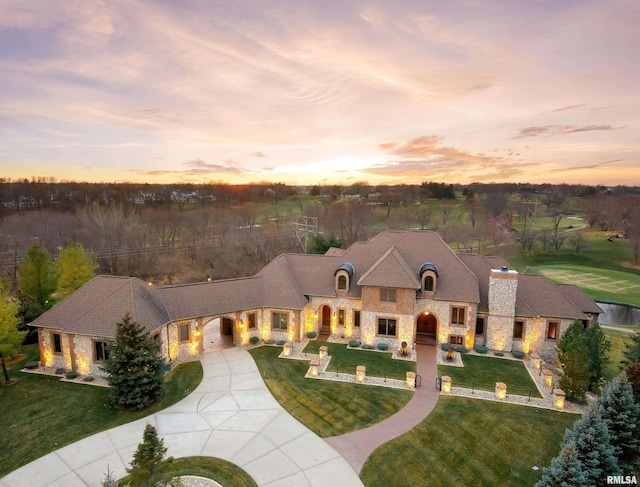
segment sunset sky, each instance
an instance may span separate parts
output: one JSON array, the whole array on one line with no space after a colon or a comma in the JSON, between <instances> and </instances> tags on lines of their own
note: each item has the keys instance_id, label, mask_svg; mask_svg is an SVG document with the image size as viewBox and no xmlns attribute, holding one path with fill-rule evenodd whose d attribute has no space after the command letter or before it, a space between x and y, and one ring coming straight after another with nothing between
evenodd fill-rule
<instances>
[{"instance_id":1,"label":"sunset sky","mask_svg":"<svg viewBox=\"0 0 640 487\"><path fill-rule=\"evenodd\" d=\"M291 184L416 183L427 180L450 182L535 182L640 185L640 4L637 0L445 1L258 0L240 1L185 0L3 0L0 4L0 176L14 178L55 177L59 180L151 182L224 182L277 181Z\"/></svg>"}]
</instances>

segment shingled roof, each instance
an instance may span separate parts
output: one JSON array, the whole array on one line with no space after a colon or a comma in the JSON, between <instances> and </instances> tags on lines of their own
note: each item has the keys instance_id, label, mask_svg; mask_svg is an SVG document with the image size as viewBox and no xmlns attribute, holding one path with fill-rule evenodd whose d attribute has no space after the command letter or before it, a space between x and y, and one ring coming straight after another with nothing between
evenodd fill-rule
<instances>
[{"instance_id":1,"label":"shingled roof","mask_svg":"<svg viewBox=\"0 0 640 487\"><path fill-rule=\"evenodd\" d=\"M32 322L32 326L56 329L67 333L88 335L100 337L114 337L116 328L116 324L127 312L149 333L172 320L158 289L148 285L139 279L129 277L107 276L102 275L95 278Z\"/></svg>"}]
</instances>

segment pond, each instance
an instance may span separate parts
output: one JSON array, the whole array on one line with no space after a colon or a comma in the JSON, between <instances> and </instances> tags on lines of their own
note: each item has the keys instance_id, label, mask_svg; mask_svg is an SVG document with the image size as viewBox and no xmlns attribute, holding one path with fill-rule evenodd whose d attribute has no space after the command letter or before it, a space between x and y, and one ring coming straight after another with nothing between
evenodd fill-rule
<instances>
[{"instance_id":1,"label":"pond","mask_svg":"<svg viewBox=\"0 0 640 487\"><path fill-rule=\"evenodd\" d=\"M611 325L631 325L640 326L640 307L625 304L613 303L597 302L598 306L603 309L604 313L600 315L598 320L600 324Z\"/></svg>"}]
</instances>

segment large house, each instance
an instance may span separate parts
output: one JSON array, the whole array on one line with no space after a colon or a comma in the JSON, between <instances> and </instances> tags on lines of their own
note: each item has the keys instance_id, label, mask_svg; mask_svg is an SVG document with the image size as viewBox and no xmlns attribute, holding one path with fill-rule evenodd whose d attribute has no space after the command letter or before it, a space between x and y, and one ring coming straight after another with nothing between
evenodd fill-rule
<instances>
[{"instance_id":1,"label":"large house","mask_svg":"<svg viewBox=\"0 0 640 487\"><path fill-rule=\"evenodd\" d=\"M128 312L159 344L168 361L182 361L198 355L202 350L208 323L217 320L220 335L230 336L237 347L249 343L250 339L300 341L310 332L361 340L362 344L375 345L384 341L393 351L405 340L411 348L417 343L434 345L448 343L470 348L480 344L497 351L516 350L552 358L558 338L574 320L581 320L585 327L596 320L601 309L576 286L552 284L544 276L515 272L503 258L454 253L438 234L430 231L385 231L368 241L355 243L346 250L333 248L323 255L281 254L253 277L156 288L132 277L98 276L30 324L38 329L42 365L74 370L82 374L100 374L100 365L108 353L107 342L115 335L116 323Z\"/></svg>"}]
</instances>

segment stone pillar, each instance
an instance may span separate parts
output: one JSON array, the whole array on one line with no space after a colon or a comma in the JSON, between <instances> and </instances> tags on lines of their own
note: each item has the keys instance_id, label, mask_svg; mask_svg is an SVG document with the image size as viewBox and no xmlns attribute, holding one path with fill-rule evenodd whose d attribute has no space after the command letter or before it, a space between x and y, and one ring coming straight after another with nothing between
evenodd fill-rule
<instances>
[{"instance_id":1,"label":"stone pillar","mask_svg":"<svg viewBox=\"0 0 640 487\"><path fill-rule=\"evenodd\" d=\"M327 357L328 347L326 346L323 346L319 347L319 359L320 361L324 361Z\"/></svg>"},{"instance_id":2,"label":"stone pillar","mask_svg":"<svg viewBox=\"0 0 640 487\"><path fill-rule=\"evenodd\" d=\"M450 376L442 376L442 392L446 394L450 393L451 391L451 385L452 381Z\"/></svg>"},{"instance_id":3,"label":"stone pillar","mask_svg":"<svg viewBox=\"0 0 640 487\"><path fill-rule=\"evenodd\" d=\"M414 389L415 387L416 373L411 371L407 371L409 372L406 372L406 383L408 388Z\"/></svg>"},{"instance_id":4,"label":"stone pillar","mask_svg":"<svg viewBox=\"0 0 640 487\"><path fill-rule=\"evenodd\" d=\"M543 372L545 384L548 388L553 386L553 373L551 370L545 369L541 372Z\"/></svg>"},{"instance_id":5,"label":"stone pillar","mask_svg":"<svg viewBox=\"0 0 640 487\"><path fill-rule=\"evenodd\" d=\"M531 354L531 360L535 369L538 370L540 369L541 365L541 358L539 354L535 353Z\"/></svg>"},{"instance_id":6,"label":"stone pillar","mask_svg":"<svg viewBox=\"0 0 640 487\"><path fill-rule=\"evenodd\" d=\"M312 377L318 377L319 360L317 358L313 358L310 363L309 375Z\"/></svg>"},{"instance_id":7,"label":"stone pillar","mask_svg":"<svg viewBox=\"0 0 640 487\"><path fill-rule=\"evenodd\" d=\"M504 267L501 269L492 269L489 280L488 301L489 313L486 326L486 345L489 349L501 351L508 351L512 348L517 286L517 279L518 275L517 271Z\"/></svg>"},{"instance_id":8,"label":"stone pillar","mask_svg":"<svg viewBox=\"0 0 640 487\"><path fill-rule=\"evenodd\" d=\"M284 346L283 349L283 356L286 357L290 357L292 353L292 347L293 345L291 341L287 341Z\"/></svg>"},{"instance_id":9,"label":"stone pillar","mask_svg":"<svg viewBox=\"0 0 640 487\"><path fill-rule=\"evenodd\" d=\"M496 382L495 389L495 393L498 399L503 400L505 399L507 391L507 386L505 383L501 382Z\"/></svg>"},{"instance_id":10,"label":"stone pillar","mask_svg":"<svg viewBox=\"0 0 640 487\"><path fill-rule=\"evenodd\" d=\"M561 389L555 389L553 390L554 398L554 404L556 408L561 410L564 409L565 401L565 392Z\"/></svg>"},{"instance_id":11,"label":"stone pillar","mask_svg":"<svg viewBox=\"0 0 640 487\"><path fill-rule=\"evenodd\" d=\"M366 375L366 367L364 366L357 366L356 369L356 381L359 383L363 383L365 379Z\"/></svg>"}]
</instances>

